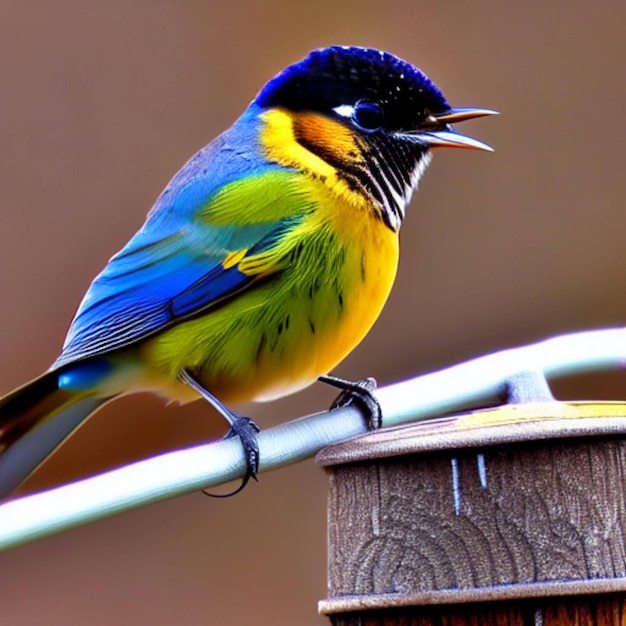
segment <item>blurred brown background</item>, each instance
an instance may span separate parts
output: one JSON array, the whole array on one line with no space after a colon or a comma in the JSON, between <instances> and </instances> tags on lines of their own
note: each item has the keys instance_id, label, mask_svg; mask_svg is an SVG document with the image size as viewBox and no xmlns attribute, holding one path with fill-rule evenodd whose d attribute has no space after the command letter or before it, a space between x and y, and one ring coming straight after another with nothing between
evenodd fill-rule
<instances>
[{"instance_id":1,"label":"blurred brown background","mask_svg":"<svg viewBox=\"0 0 626 626\"><path fill-rule=\"evenodd\" d=\"M465 124L463 130L497 147L495 155L440 150L412 205L403 232L403 257L395 292L374 331L338 372L349 377L376 376L382 383L432 370L477 355L572 330L623 324L626 319L625 207L626 5L622 0L506 3L476 0L472 3L404 1L227 2L185 1L84 2L0 0L0 394L42 372L56 356L69 321L91 278L141 223L154 198L186 159L236 118L263 83L284 66L304 56L309 49L333 43L368 45L387 49L421 66L442 88L452 104L500 109L501 117ZM325 476L311 461L267 475L233 500L215 501L193 494L56 536L0 555L0 623L14 626L140 624L322 624L315 602L325 595ZM219 434L202 405L176 409L148 396L120 402L99 414L28 483L34 490ZM317 386L290 399L247 408L265 426L327 406L332 392ZM614 374L559 382L554 388L561 397L626 399L626 375Z\"/></svg>"}]
</instances>

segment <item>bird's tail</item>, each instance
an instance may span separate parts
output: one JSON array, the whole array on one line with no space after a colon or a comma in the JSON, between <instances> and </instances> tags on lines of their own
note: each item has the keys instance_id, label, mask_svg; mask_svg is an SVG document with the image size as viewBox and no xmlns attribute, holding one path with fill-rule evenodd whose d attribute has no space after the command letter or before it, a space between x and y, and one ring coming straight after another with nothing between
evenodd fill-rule
<instances>
[{"instance_id":1,"label":"bird's tail","mask_svg":"<svg viewBox=\"0 0 626 626\"><path fill-rule=\"evenodd\" d=\"M0 499L8 495L33 471L46 459L48 455L107 399L85 391L70 391L58 388L59 371L52 371L44 374L0 399Z\"/></svg>"}]
</instances>

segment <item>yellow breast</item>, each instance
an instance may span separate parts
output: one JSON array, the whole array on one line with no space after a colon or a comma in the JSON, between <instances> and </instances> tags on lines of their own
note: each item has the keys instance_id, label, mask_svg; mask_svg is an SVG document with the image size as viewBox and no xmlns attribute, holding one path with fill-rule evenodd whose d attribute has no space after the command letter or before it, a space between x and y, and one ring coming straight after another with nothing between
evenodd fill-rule
<instances>
[{"instance_id":1,"label":"yellow breast","mask_svg":"<svg viewBox=\"0 0 626 626\"><path fill-rule=\"evenodd\" d=\"M290 310L290 330L283 329L273 349L266 350L258 363L265 370L259 379L267 382L255 395L256 400L266 400L298 390L315 381L319 375L329 372L351 352L365 336L378 317L388 297L395 278L398 260L398 236L365 212L358 212L350 217L349 207L337 203L335 198L333 213L321 209L311 217L309 226L321 234L310 254L304 254L291 276L284 276L284 288L278 290ZM321 207L331 199L322 197L329 192L318 188ZM319 255L325 255L326 261L320 262Z\"/></svg>"}]
</instances>

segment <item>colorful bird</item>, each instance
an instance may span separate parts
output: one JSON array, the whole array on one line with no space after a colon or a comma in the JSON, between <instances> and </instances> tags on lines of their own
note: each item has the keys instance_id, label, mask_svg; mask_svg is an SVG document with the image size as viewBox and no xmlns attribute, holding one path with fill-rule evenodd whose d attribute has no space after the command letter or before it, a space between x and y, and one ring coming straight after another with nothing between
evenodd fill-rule
<instances>
[{"instance_id":1,"label":"colorful bird","mask_svg":"<svg viewBox=\"0 0 626 626\"><path fill-rule=\"evenodd\" d=\"M60 355L47 373L0 399L0 496L10 493L76 428L101 405L123 394L149 390L182 404L205 396L231 423L231 434L241 434L252 475L258 464L254 424L224 406L251 400L269 400L300 390L334 368L361 341L378 317L394 281L398 260L398 233L412 194L431 159L432 147L454 147L490 150L485 144L453 131L449 124L494 113L488 109L452 109L437 86L416 67L386 52L365 48L336 46L314 51L267 82L236 123L190 159L164 190L139 230L93 281L77 311Z\"/></svg>"}]
</instances>

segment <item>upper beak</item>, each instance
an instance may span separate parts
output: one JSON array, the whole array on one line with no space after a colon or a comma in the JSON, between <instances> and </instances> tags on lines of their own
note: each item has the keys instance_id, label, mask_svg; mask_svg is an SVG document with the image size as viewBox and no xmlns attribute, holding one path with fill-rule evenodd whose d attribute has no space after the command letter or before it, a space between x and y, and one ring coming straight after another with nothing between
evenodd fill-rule
<instances>
[{"instance_id":1,"label":"upper beak","mask_svg":"<svg viewBox=\"0 0 626 626\"><path fill-rule=\"evenodd\" d=\"M453 147L489 151L494 151L490 146L473 138L454 131L449 125L454 123L485 116L498 114L498 112L489 109L469 108L457 108L443 113L430 116L426 121L434 126L433 130L421 130L410 134L419 142L430 147Z\"/></svg>"}]
</instances>

